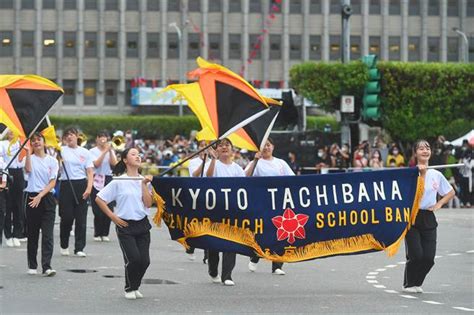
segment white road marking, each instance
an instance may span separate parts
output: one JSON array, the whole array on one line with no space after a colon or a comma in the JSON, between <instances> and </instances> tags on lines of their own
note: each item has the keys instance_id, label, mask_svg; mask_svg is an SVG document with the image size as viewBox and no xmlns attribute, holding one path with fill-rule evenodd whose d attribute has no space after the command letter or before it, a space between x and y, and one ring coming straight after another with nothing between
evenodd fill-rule
<instances>
[{"instance_id":1,"label":"white road marking","mask_svg":"<svg viewBox=\"0 0 474 315\"><path fill-rule=\"evenodd\" d=\"M375 276L366 276L366 279L374 279L377 277Z\"/></svg>"},{"instance_id":2,"label":"white road marking","mask_svg":"<svg viewBox=\"0 0 474 315\"><path fill-rule=\"evenodd\" d=\"M387 288L383 285L372 285L376 288Z\"/></svg>"},{"instance_id":3,"label":"white road marking","mask_svg":"<svg viewBox=\"0 0 474 315\"><path fill-rule=\"evenodd\" d=\"M417 299L417 297L410 295L399 295L402 297L410 299Z\"/></svg>"},{"instance_id":4,"label":"white road marking","mask_svg":"<svg viewBox=\"0 0 474 315\"><path fill-rule=\"evenodd\" d=\"M385 268L393 268L397 266L398 265L389 265L385 266Z\"/></svg>"},{"instance_id":5,"label":"white road marking","mask_svg":"<svg viewBox=\"0 0 474 315\"><path fill-rule=\"evenodd\" d=\"M444 257L440 255L436 255L435 258L435 259Z\"/></svg>"},{"instance_id":6,"label":"white road marking","mask_svg":"<svg viewBox=\"0 0 474 315\"><path fill-rule=\"evenodd\" d=\"M460 253L450 253L452 254L448 254L448 256L458 256L462 254Z\"/></svg>"},{"instance_id":7,"label":"white road marking","mask_svg":"<svg viewBox=\"0 0 474 315\"><path fill-rule=\"evenodd\" d=\"M467 253L474 253L474 250L469 250L467 251L465 252Z\"/></svg>"},{"instance_id":8,"label":"white road marking","mask_svg":"<svg viewBox=\"0 0 474 315\"><path fill-rule=\"evenodd\" d=\"M393 293L391 294L396 293L400 293L398 291L394 290L383 290L387 293Z\"/></svg>"},{"instance_id":9,"label":"white road marking","mask_svg":"<svg viewBox=\"0 0 474 315\"><path fill-rule=\"evenodd\" d=\"M465 311L473 312L474 310L474 309L467 308L463 307L452 307L455 309Z\"/></svg>"},{"instance_id":10,"label":"white road marking","mask_svg":"<svg viewBox=\"0 0 474 315\"><path fill-rule=\"evenodd\" d=\"M368 275L376 275L380 272L368 272Z\"/></svg>"},{"instance_id":11,"label":"white road marking","mask_svg":"<svg viewBox=\"0 0 474 315\"><path fill-rule=\"evenodd\" d=\"M444 303L433 301L423 300L422 302L430 304L439 305L443 305Z\"/></svg>"},{"instance_id":12,"label":"white road marking","mask_svg":"<svg viewBox=\"0 0 474 315\"><path fill-rule=\"evenodd\" d=\"M374 283L378 283L378 281L376 280L367 280L367 282L373 284Z\"/></svg>"},{"instance_id":13,"label":"white road marking","mask_svg":"<svg viewBox=\"0 0 474 315\"><path fill-rule=\"evenodd\" d=\"M378 268L380 269L376 269L376 271L381 272L387 270L384 268Z\"/></svg>"},{"instance_id":14,"label":"white road marking","mask_svg":"<svg viewBox=\"0 0 474 315\"><path fill-rule=\"evenodd\" d=\"M398 265L404 265L407 263L404 261L400 261L402 262L397 262Z\"/></svg>"}]
</instances>

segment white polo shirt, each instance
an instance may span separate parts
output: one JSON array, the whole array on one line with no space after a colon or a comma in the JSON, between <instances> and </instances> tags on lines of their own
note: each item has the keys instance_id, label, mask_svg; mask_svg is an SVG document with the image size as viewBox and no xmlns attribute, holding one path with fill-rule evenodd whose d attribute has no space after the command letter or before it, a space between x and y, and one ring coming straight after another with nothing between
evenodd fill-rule
<instances>
[{"instance_id":1,"label":"white polo shirt","mask_svg":"<svg viewBox=\"0 0 474 315\"><path fill-rule=\"evenodd\" d=\"M191 177L193 177L193 173L202 165L203 161L200 157L195 157L189 161L188 169ZM211 160L207 158L204 167L203 176L201 177L206 177L207 171L209 167ZM196 177L200 177L199 175Z\"/></svg>"},{"instance_id":2,"label":"white polo shirt","mask_svg":"<svg viewBox=\"0 0 474 315\"><path fill-rule=\"evenodd\" d=\"M63 159L69 179L74 180L87 179L87 168L93 168L93 164L92 160L91 155L88 150L82 147L71 148L67 146L62 146L61 155ZM68 179L64 171L62 169L61 173L60 180L66 180Z\"/></svg>"},{"instance_id":3,"label":"white polo shirt","mask_svg":"<svg viewBox=\"0 0 474 315\"><path fill-rule=\"evenodd\" d=\"M241 166L240 166L234 162L230 164L225 164L221 162L218 160L216 160L215 165L213 177L245 177L245 173Z\"/></svg>"},{"instance_id":4,"label":"white polo shirt","mask_svg":"<svg viewBox=\"0 0 474 315\"><path fill-rule=\"evenodd\" d=\"M448 193L453 189L452 187L442 173L437 170L433 169L428 169L425 176L424 194L423 195L420 204L420 209L427 209L435 205L437 201L437 193L444 197Z\"/></svg>"},{"instance_id":5,"label":"white polo shirt","mask_svg":"<svg viewBox=\"0 0 474 315\"><path fill-rule=\"evenodd\" d=\"M258 160L258 161L252 176L260 177L263 176L278 176L295 175L291 168L289 166L284 160L274 157L272 159L268 160L262 158ZM246 169L246 172L251 166L250 162Z\"/></svg>"},{"instance_id":6,"label":"white polo shirt","mask_svg":"<svg viewBox=\"0 0 474 315\"><path fill-rule=\"evenodd\" d=\"M51 156L47 155L42 158L37 156L33 154L31 157L31 172L27 173L27 177L28 183L25 191L32 193L39 193L48 185L51 180L56 179L58 174L59 164L57 160Z\"/></svg>"},{"instance_id":7,"label":"white polo shirt","mask_svg":"<svg viewBox=\"0 0 474 315\"><path fill-rule=\"evenodd\" d=\"M105 176L112 175L112 171L110 163L110 151L105 154L105 155L103 160L100 166L96 168L94 165L94 174L105 175ZM93 148L89 150L93 162L97 160L103 152L98 148L96 147Z\"/></svg>"}]
</instances>

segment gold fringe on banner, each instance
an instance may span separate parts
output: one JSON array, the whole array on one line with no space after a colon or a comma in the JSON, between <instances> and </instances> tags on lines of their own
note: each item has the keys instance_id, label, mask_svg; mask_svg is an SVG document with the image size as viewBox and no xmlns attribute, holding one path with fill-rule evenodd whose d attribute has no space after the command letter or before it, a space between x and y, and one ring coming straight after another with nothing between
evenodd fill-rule
<instances>
[{"instance_id":1,"label":"gold fringe on banner","mask_svg":"<svg viewBox=\"0 0 474 315\"><path fill-rule=\"evenodd\" d=\"M154 188L152 189L153 199L154 199L157 206L157 210L154 217L153 216L153 221L156 225L157 227L161 227L161 223L163 214L165 210L165 202L163 198L156 192Z\"/></svg>"}]
</instances>

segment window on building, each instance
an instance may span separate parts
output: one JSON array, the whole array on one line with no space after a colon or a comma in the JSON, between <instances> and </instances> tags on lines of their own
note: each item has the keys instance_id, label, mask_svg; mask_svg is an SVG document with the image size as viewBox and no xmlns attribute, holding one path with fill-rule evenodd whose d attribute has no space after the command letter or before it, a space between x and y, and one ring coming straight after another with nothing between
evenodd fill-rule
<instances>
[{"instance_id":1,"label":"window on building","mask_svg":"<svg viewBox=\"0 0 474 315\"><path fill-rule=\"evenodd\" d=\"M125 80L125 87L126 91L125 96L125 104L130 105L131 105L131 80Z\"/></svg>"},{"instance_id":2,"label":"window on building","mask_svg":"<svg viewBox=\"0 0 474 315\"><path fill-rule=\"evenodd\" d=\"M459 16L459 0L448 0L447 13L448 16Z\"/></svg>"},{"instance_id":3,"label":"window on building","mask_svg":"<svg viewBox=\"0 0 474 315\"><path fill-rule=\"evenodd\" d=\"M466 15L469 16L474 16L474 1L467 1L466 7L467 5L466 11ZM470 57L469 60L472 60Z\"/></svg>"},{"instance_id":4,"label":"window on building","mask_svg":"<svg viewBox=\"0 0 474 315\"><path fill-rule=\"evenodd\" d=\"M118 89L118 81L116 80L106 80L105 83L105 95L104 104L108 106L116 106L118 103L117 93Z\"/></svg>"},{"instance_id":5,"label":"window on building","mask_svg":"<svg viewBox=\"0 0 474 315\"><path fill-rule=\"evenodd\" d=\"M32 31L22 31L21 34L21 39L22 43L21 54L24 57L33 57L34 55L34 32Z\"/></svg>"},{"instance_id":6,"label":"window on building","mask_svg":"<svg viewBox=\"0 0 474 315\"><path fill-rule=\"evenodd\" d=\"M340 60L341 58L341 51L340 47L341 43L341 36L337 35L330 35L330 60Z\"/></svg>"},{"instance_id":7,"label":"window on building","mask_svg":"<svg viewBox=\"0 0 474 315\"><path fill-rule=\"evenodd\" d=\"M43 42L43 46L42 53L43 57L55 57L56 55L56 45L55 32L43 32L42 38Z\"/></svg>"},{"instance_id":8,"label":"window on building","mask_svg":"<svg viewBox=\"0 0 474 315\"><path fill-rule=\"evenodd\" d=\"M401 41L399 36L389 36L389 60L400 60L400 41Z\"/></svg>"},{"instance_id":9,"label":"window on building","mask_svg":"<svg viewBox=\"0 0 474 315\"><path fill-rule=\"evenodd\" d=\"M208 35L209 45L209 56L213 59L222 59L221 43L222 41L221 34L215 34L211 33Z\"/></svg>"},{"instance_id":10,"label":"window on building","mask_svg":"<svg viewBox=\"0 0 474 315\"><path fill-rule=\"evenodd\" d=\"M309 58L312 60L321 60L321 36L319 35L310 35L309 42L309 50L310 48L309 54Z\"/></svg>"},{"instance_id":11,"label":"window on building","mask_svg":"<svg viewBox=\"0 0 474 315\"><path fill-rule=\"evenodd\" d=\"M420 4L419 0L413 0L409 1L409 6L408 11L409 9L409 15L416 16L420 15Z\"/></svg>"},{"instance_id":12,"label":"window on building","mask_svg":"<svg viewBox=\"0 0 474 315\"><path fill-rule=\"evenodd\" d=\"M437 16L440 14L439 9L439 0L428 0L428 15L433 16Z\"/></svg>"},{"instance_id":13,"label":"window on building","mask_svg":"<svg viewBox=\"0 0 474 315\"><path fill-rule=\"evenodd\" d=\"M199 34L195 33L192 33L188 34L188 57L186 58L193 60L197 58L200 54L200 38Z\"/></svg>"},{"instance_id":14,"label":"window on building","mask_svg":"<svg viewBox=\"0 0 474 315\"><path fill-rule=\"evenodd\" d=\"M76 55L76 32L65 32L63 33L64 41L64 50L63 48L64 57L75 57Z\"/></svg>"},{"instance_id":15,"label":"window on building","mask_svg":"<svg viewBox=\"0 0 474 315\"><path fill-rule=\"evenodd\" d=\"M330 14L341 14L341 1L339 0L330 0Z\"/></svg>"},{"instance_id":16,"label":"window on building","mask_svg":"<svg viewBox=\"0 0 474 315\"><path fill-rule=\"evenodd\" d=\"M229 34L229 59L241 59L241 35L239 34Z\"/></svg>"},{"instance_id":17,"label":"window on building","mask_svg":"<svg viewBox=\"0 0 474 315\"><path fill-rule=\"evenodd\" d=\"M168 12L180 12L180 0L168 0Z\"/></svg>"},{"instance_id":18,"label":"window on building","mask_svg":"<svg viewBox=\"0 0 474 315\"><path fill-rule=\"evenodd\" d=\"M411 61L420 61L420 37L409 37L408 40L408 60Z\"/></svg>"},{"instance_id":19,"label":"window on building","mask_svg":"<svg viewBox=\"0 0 474 315\"><path fill-rule=\"evenodd\" d=\"M439 37L428 37L428 61L439 62Z\"/></svg>"},{"instance_id":20,"label":"window on building","mask_svg":"<svg viewBox=\"0 0 474 315\"><path fill-rule=\"evenodd\" d=\"M64 92L64 94L62 98L63 102L63 105L75 105L76 103L76 81L74 80L63 80L63 85L62 85Z\"/></svg>"},{"instance_id":21,"label":"window on building","mask_svg":"<svg viewBox=\"0 0 474 315\"><path fill-rule=\"evenodd\" d=\"M116 0L106 0L105 3L105 10L115 11L118 10L118 1Z\"/></svg>"},{"instance_id":22,"label":"window on building","mask_svg":"<svg viewBox=\"0 0 474 315\"><path fill-rule=\"evenodd\" d=\"M8 57L13 56L13 39L12 41L13 36L13 32L11 31L0 31L0 38L1 42L0 57Z\"/></svg>"},{"instance_id":23,"label":"window on building","mask_svg":"<svg viewBox=\"0 0 474 315\"><path fill-rule=\"evenodd\" d=\"M201 1L199 0L189 0L188 3L188 11L191 12L200 12Z\"/></svg>"},{"instance_id":24,"label":"window on building","mask_svg":"<svg viewBox=\"0 0 474 315\"><path fill-rule=\"evenodd\" d=\"M276 60L281 59L281 35L279 34L271 34L269 37L270 48L269 55L269 59L272 60ZM292 36L291 34L290 37Z\"/></svg>"},{"instance_id":25,"label":"window on building","mask_svg":"<svg viewBox=\"0 0 474 315\"><path fill-rule=\"evenodd\" d=\"M29 9L33 10L35 7L35 0L21 0L21 8L22 10Z\"/></svg>"},{"instance_id":26,"label":"window on building","mask_svg":"<svg viewBox=\"0 0 474 315\"><path fill-rule=\"evenodd\" d=\"M159 11L160 9L160 1L158 0L148 0L147 3L147 10L150 11Z\"/></svg>"},{"instance_id":27,"label":"window on building","mask_svg":"<svg viewBox=\"0 0 474 315\"><path fill-rule=\"evenodd\" d=\"M258 39L260 35L258 34L249 34L249 58L254 59L260 59L261 57L261 47L263 43L263 42L258 40Z\"/></svg>"},{"instance_id":28,"label":"window on building","mask_svg":"<svg viewBox=\"0 0 474 315\"><path fill-rule=\"evenodd\" d=\"M447 40L447 50L448 48L447 55L447 61L451 62L455 62L459 61L459 37L448 37Z\"/></svg>"},{"instance_id":29,"label":"window on building","mask_svg":"<svg viewBox=\"0 0 474 315\"><path fill-rule=\"evenodd\" d=\"M353 13L354 14L360 15L361 13L361 0L351 0L351 5Z\"/></svg>"},{"instance_id":30,"label":"window on building","mask_svg":"<svg viewBox=\"0 0 474 315\"><path fill-rule=\"evenodd\" d=\"M380 0L370 0L369 9L369 14L374 15L380 15L381 13L381 7Z\"/></svg>"},{"instance_id":31,"label":"window on building","mask_svg":"<svg viewBox=\"0 0 474 315\"><path fill-rule=\"evenodd\" d=\"M97 10L97 2L99 1L93 0L85 0L84 4L85 10Z\"/></svg>"},{"instance_id":32,"label":"window on building","mask_svg":"<svg viewBox=\"0 0 474 315\"><path fill-rule=\"evenodd\" d=\"M97 92L97 81L93 80L84 80L84 94L83 92L84 98L84 105L96 105L97 103L97 98L96 100Z\"/></svg>"},{"instance_id":33,"label":"window on building","mask_svg":"<svg viewBox=\"0 0 474 315\"><path fill-rule=\"evenodd\" d=\"M222 10L222 5L221 0L209 0L208 3L208 11L211 12L221 12ZM230 2L232 2L231 0Z\"/></svg>"},{"instance_id":34,"label":"window on building","mask_svg":"<svg viewBox=\"0 0 474 315\"><path fill-rule=\"evenodd\" d=\"M289 55L291 60L301 60L302 58L302 46L301 48L302 42L301 44L302 36L300 35L290 35L289 40L290 49L290 53Z\"/></svg>"},{"instance_id":35,"label":"window on building","mask_svg":"<svg viewBox=\"0 0 474 315\"><path fill-rule=\"evenodd\" d=\"M401 11L401 7L400 0L390 0L389 5L389 15L400 15Z\"/></svg>"},{"instance_id":36,"label":"window on building","mask_svg":"<svg viewBox=\"0 0 474 315\"><path fill-rule=\"evenodd\" d=\"M179 48L178 37L176 33L168 33L167 36L168 44L167 55L169 59L178 59L179 55Z\"/></svg>"},{"instance_id":37,"label":"window on building","mask_svg":"<svg viewBox=\"0 0 474 315\"><path fill-rule=\"evenodd\" d=\"M289 6L290 14L301 14L302 12L302 1L300 0L291 0Z\"/></svg>"},{"instance_id":38,"label":"window on building","mask_svg":"<svg viewBox=\"0 0 474 315\"><path fill-rule=\"evenodd\" d=\"M56 0L43 0L43 1L42 5L43 9L55 9L56 7Z\"/></svg>"},{"instance_id":39,"label":"window on building","mask_svg":"<svg viewBox=\"0 0 474 315\"><path fill-rule=\"evenodd\" d=\"M378 36L370 36L369 39L369 53L378 55L380 54L381 38Z\"/></svg>"},{"instance_id":40,"label":"window on building","mask_svg":"<svg viewBox=\"0 0 474 315\"><path fill-rule=\"evenodd\" d=\"M147 33L147 57L150 58L159 58L160 56L160 33Z\"/></svg>"},{"instance_id":41,"label":"window on building","mask_svg":"<svg viewBox=\"0 0 474 315\"><path fill-rule=\"evenodd\" d=\"M357 60L361 58L361 36L350 36L350 59L353 60Z\"/></svg>"},{"instance_id":42,"label":"window on building","mask_svg":"<svg viewBox=\"0 0 474 315\"><path fill-rule=\"evenodd\" d=\"M321 14L322 12L321 4L321 0L310 0L310 14Z\"/></svg>"},{"instance_id":43,"label":"window on building","mask_svg":"<svg viewBox=\"0 0 474 315\"><path fill-rule=\"evenodd\" d=\"M249 13L262 13L261 1L249 1Z\"/></svg>"},{"instance_id":44,"label":"window on building","mask_svg":"<svg viewBox=\"0 0 474 315\"><path fill-rule=\"evenodd\" d=\"M97 57L97 36L98 36L96 32L85 32L84 35L84 57L89 58L93 58Z\"/></svg>"},{"instance_id":45,"label":"window on building","mask_svg":"<svg viewBox=\"0 0 474 315\"><path fill-rule=\"evenodd\" d=\"M229 1L229 12L232 13L240 13L242 10L241 0L232 0L234 1Z\"/></svg>"},{"instance_id":46,"label":"window on building","mask_svg":"<svg viewBox=\"0 0 474 315\"><path fill-rule=\"evenodd\" d=\"M137 58L138 56L138 33L136 32L127 32L126 35L126 44L127 42L126 51L126 57L129 58Z\"/></svg>"},{"instance_id":47,"label":"window on building","mask_svg":"<svg viewBox=\"0 0 474 315\"><path fill-rule=\"evenodd\" d=\"M77 8L77 0L64 0L63 9L66 10L76 10Z\"/></svg>"},{"instance_id":48,"label":"window on building","mask_svg":"<svg viewBox=\"0 0 474 315\"><path fill-rule=\"evenodd\" d=\"M139 1L137 0L126 0L126 10L129 11L138 11L139 9Z\"/></svg>"},{"instance_id":49,"label":"window on building","mask_svg":"<svg viewBox=\"0 0 474 315\"><path fill-rule=\"evenodd\" d=\"M117 46L118 38L118 33L114 32L106 32L105 37L105 46L106 44L105 51L105 56L108 57L117 57L118 55L118 44Z\"/></svg>"},{"instance_id":50,"label":"window on building","mask_svg":"<svg viewBox=\"0 0 474 315\"><path fill-rule=\"evenodd\" d=\"M0 9L12 9L14 8L13 4L13 0L1 0L0 3Z\"/></svg>"}]
</instances>

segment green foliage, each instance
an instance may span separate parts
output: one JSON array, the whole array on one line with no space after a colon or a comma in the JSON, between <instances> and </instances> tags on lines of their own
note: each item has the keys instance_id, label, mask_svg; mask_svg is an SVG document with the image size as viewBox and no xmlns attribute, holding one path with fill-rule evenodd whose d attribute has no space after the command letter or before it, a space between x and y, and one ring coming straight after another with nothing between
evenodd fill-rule
<instances>
[{"instance_id":1,"label":"green foliage","mask_svg":"<svg viewBox=\"0 0 474 315\"><path fill-rule=\"evenodd\" d=\"M377 66L380 70L382 77L381 84L382 88L381 97L382 116L381 121L382 125L391 135L393 139L408 142L412 142L419 138L431 139L443 133L448 139L457 138L474 127L474 64L378 62ZM359 61L345 65L338 63L306 63L294 66L290 72L292 85L302 95L314 102L321 105L323 109L332 112L339 108L340 94L355 95L356 105L360 105L360 97L363 92L363 86L366 80L367 70ZM333 74L340 71L339 75ZM345 80L349 82L340 83Z\"/></svg>"},{"instance_id":2,"label":"green foliage","mask_svg":"<svg viewBox=\"0 0 474 315\"><path fill-rule=\"evenodd\" d=\"M339 131L340 129L340 124L333 117L329 116L308 116L307 119L307 130L311 130L315 129L319 130L323 130L326 124L329 124L331 127L333 132L335 131Z\"/></svg>"}]
</instances>

